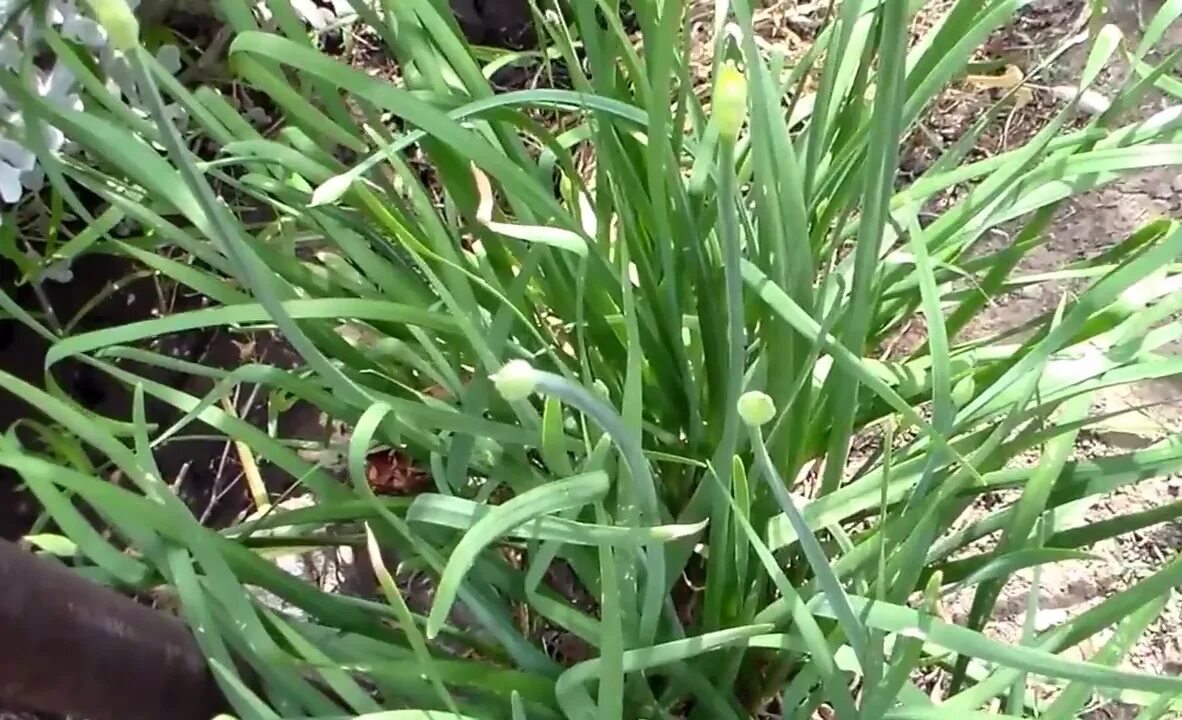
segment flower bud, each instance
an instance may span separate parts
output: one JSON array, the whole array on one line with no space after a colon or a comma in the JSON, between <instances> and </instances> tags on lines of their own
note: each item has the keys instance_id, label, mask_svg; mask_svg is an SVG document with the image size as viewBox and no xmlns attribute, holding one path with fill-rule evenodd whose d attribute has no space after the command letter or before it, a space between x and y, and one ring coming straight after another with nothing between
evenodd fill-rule
<instances>
[{"instance_id":1,"label":"flower bud","mask_svg":"<svg viewBox=\"0 0 1182 720\"><path fill-rule=\"evenodd\" d=\"M507 363L497 372L491 376L497 390L508 402L523 400L535 391L537 383L535 371L530 362L520 359L516 359Z\"/></svg>"},{"instance_id":2,"label":"flower bud","mask_svg":"<svg viewBox=\"0 0 1182 720\"><path fill-rule=\"evenodd\" d=\"M971 401L975 394L976 389L975 380L971 374L964 377L956 383L951 392L951 399L955 407L960 408L965 406Z\"/></svg>"},{"instance_id":3,"label":"flower bud","mask_svg":"<svg viewBox=\"0 0 1182 720\"><path fill-rule=\"evenodd\" d=\"M716 79L711 111L719 132L720 138L732 142L736 140L748 114L747 102L748 86L746 75L729 59L719 70Z\"/></svg>"},{"instance_id":4,"label":"flower bud","mask_svg":"<svg viewBox=\"0 0 1182 720\"><path fill-rule=\"evenodd\" d=\"M339 200L350 188L355 178L351 172L345 172L334 176L317 186L313 191L309 207L315 207L332 204Z\"/></svg>"},{"instance_id":5,"label":"flower bud","mask_svg":"<svg viewBox=\"0 0 1182 720\"><path fill-rule=\"evenodd\" d=\"M743 394L739 399L737 404L740 417L744 423L751 427L761 426L773 419L776 413L776 409L772 398L762 391L750 391Z\"/></svg>"},{"instance_id":6,"label":"flower bud","mask_svg":"<svg viewBox=\"0 0 1182 720\"><path fill-rule=\"evenodd\" d=\"M131 8L125 0L88 0L96 20L107 32L110 44L114 49L126 53L138 46L139 42L139 22Z\"/></svg>"},{"instance_id":7,"label":"flower bud","mask_svg":"<svg viewBox=\"0 0 1182 720\"><path fill-rule=\"evenodd\" d=\"M601 379L597 378L592 382L592 389L599 398L604 401L610 403L611 399L610 391L605 383Z\"/></svg>"}]
</instances>

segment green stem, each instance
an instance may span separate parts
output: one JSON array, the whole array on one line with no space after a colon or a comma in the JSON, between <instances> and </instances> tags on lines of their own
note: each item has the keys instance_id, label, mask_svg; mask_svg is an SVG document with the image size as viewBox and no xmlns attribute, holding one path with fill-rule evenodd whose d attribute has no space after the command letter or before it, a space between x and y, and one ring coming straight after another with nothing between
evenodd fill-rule
<instances>
[{"instance_id":1,"label":"green stem","mask_svg":"<svg viewBox=\"0 0 1182 720\"><path fill-rule=\"evenodd\" d=\"M828 601L850 645L863 668L867 668L867 637L864 627L854 612L827 555L801 513L769 457L760 427L750 427L750 436L757 465L763 473L772 492L786 515L797 536L801 548L816 577L818 585Z\"/></svg>"},{"instance_id":2,"label":"green stem","mask_svg":"<svg viewBox=\"0 0 1182 720\"><path fill-rule=\"evenodd\" d=\"M602 428L617 446L635 486L636 495L640 500L642 516L655 524L663 523L663 515L651 471L642 449L616 412L581 385L574 383L559 375L535 369L536 392L554 396L588 416ZM665 566L664 549L660 543L653 542L646 545L643 553L646 577L640 620L638 641L640 646L653 644L665 594Z\"/></svg>"},{"instance_id":3,"label":"green stem","mask_svg":"<svg viewBox=\"0 0 1182 720\"><path fill-rule=\"evenodd\" d=\"M725 282L728 336L725 375L724 415L722 433L712 460L712 469L719 481L710 530L709 548L728 548L731 531L725 495L731 493L732 477L732 461L737 449L740 432L737 404L743 385L746 345L744 302L740 264L742 252L735 198L735 141L730 138L722 138L720 143L718 169L718 226ZM724 627L724 596L728 577L734 570L721 557L708 563L704 616L707 628Z\"/></svg>"}]
</instances>

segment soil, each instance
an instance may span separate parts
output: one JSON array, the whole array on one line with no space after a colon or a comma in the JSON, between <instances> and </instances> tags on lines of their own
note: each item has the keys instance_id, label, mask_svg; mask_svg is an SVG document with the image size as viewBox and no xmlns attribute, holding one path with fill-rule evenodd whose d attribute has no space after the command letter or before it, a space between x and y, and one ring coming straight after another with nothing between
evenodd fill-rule
<instances>
[{"instance_id":1,"label":"soil","mask_svg":"<svg viewBox=\"0 0 1182 720\"><path fill-rule=\"evenodd\" d=\"M74 279L66 283L44 282L44 298L63 324L80 313L91 299L105 294L107 299L84 311L75 332L88 332L202 307L206 300L162 286L154 277L145 277L128 260L114 255L92 254L79 258L73 266ZM214 429L196 422L175 439L161 445L155 455L161 471L197 516L216 526L230 522L248 505L237 454L226 441L217 439ZM147 348L163 354L224 369L232 369L244 363L243 348L249 348L252 360L291 367L296 359L286 347L264 334L250 335L220 330L186 332L152 341ZM55 379L66 392L87 411L118 420L131 420L133 402L131 389L109 375L80 361L66 360L55 371ZM0 320L0 369L36 386L43 386L47 341L16 320ZM13 541L25 533L37 517L38 507L11 472L0 469L0 537ZM200 397L213 388L211 381L138 363L119 363L151 380ZM281 418L279 431L289 437L313 439L320 434L319 415L310 408L298 405ZM0 261L0 287L28 310L41 314L44 308L30 284L17 285L14 265ZM37 410L11 389L0 387L0 427L7 428L17 420L40 417ZM234 396L236 412L261 426L266 420L265 398L253 398L253 386L242 385ZM144 407L149 421L165 427L181 417L174 407L148 397ZM265 483L280 493L291 483L284 474L264 463L261 468Z\"/></svg>"},{"instance_id":2,"label":"soil","mask_svg":"<svg viewBox=\"0 0 1182 720\"><path fill-rule=\"evenodd\" d=\"M76 326L78 332L96 330L123 322L148 319L158 312L158 298L150 281L143 278L128 281L136 272L126 261L111 255L93 254L79 259L72 269L74 277L67 283L43 282L44 299L60 323L68 324L92 298L102 295L110 285L124 285L124 290L108 294L107 299L90 309ZM55 371L55 379L72 398L90 411L112 417L130 417L131 395L105 374L78 361L67 360ZM0 368L33 385L42 386L44 378L44 358L49 343L17 320L1 320L0 325ZM19 537L36 515L36 508L9 472L3 470L0 474L0 536L11 540ZM30 312L42 315L46 310L31 284L18 284L16 267L7 261L0 263L0 287ZM0 391L0 427L8 428L15 421L36 416L35 409L18 393L4 386ZM187 357L200 349L204 339L195 336L173 347L174 354ZM169 379L157 373L153 379L164 381Z\"/></svg>"}]
</instances>

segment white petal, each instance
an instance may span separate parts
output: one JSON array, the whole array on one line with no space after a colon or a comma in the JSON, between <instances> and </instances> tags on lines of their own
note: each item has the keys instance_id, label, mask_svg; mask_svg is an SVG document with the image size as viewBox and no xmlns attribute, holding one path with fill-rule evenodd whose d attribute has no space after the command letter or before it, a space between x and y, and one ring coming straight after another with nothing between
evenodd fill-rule
<instances>
[{"instance_id":1,"label":"white petal","mask_svg":"<svg viewBox=\"0 0 1182 720\"><path fill-rule=\"evenodd\" d=\"M40 32L38 24L34 22L33 18L31 14L25 13L18 22L21 29L20 37L23 43L26 47L30 45L40 37Z\"/></svg>"},{"instance_id":2,"label":"white petal","mask_svg":"<svg viewBox=\"0 0 1182 720\"><path fill-rule=\"evenodd\" d=\"M5 162L17 169L23 171L31 170L35 166L36 160L35 154L21 144L5 138L0 138L0 162Z\"/></svg>"},{"instance_id":3,"label":"white petal","mask_svg":"<svg viewBox=\"0 0 1182 720\"><path fill-rule=\"evenodd\" d=\"M60 151L65 141L65 137L61 130L52 126L45 126L43 130L43 135L44 141L50 153L56 153Z\"/></svg>"},{"instance_id":4,"label":"white petal","mask_svg":"<svg viewBox=\"0 0 1182 720\"><path fill-rule=\"evenodd\" d=\"M61 32L65 37L73 39L91 48L100 48L105 46L107 41L107 32L102 26L90 19L82 16L77 16L68 19L63 23Z\"/></svg>"},{"instance_id":5,"label":"white petal","mask_svg":"<svg viewBox=\"0 0 1182 720\"><path fill-rule=\"evenodd\" d=\"M119 237L125 237L136 231L138 225L136 221L131 218L125 217L119 221L113 229L113 233Z\"/></svg>"},{"instance_id":6,"label":"white petal","mask_svg":"<svg viewBox=\"0 0 1182 720\"><path fill-rule=\"evenodd\" d=\"M0 65L14 70L23 56L23 52L19 44L17 37L11 33L0 36Z\"/></svg>"},{"instance_id":7,"label":"white petal","mask_svg":"<svg viewBox=\"0 0 1182 720\"><path fill-rule=\"evenodd\" d=\"M171 44L161 45L156 54L156 58L160 63L169 73L174 75L180 71L181 67L181 57L179 48L175 45Z\"/></svg>"},{"instance_id":8,"label":"white petal","mask_svg":"<svg viewBox=\"0 0 1182 720\"><path fill-rule=\"evenodd\" d=\"M16 203L20 198L22 194L22 186L20 180L20 172L16 169L6 163L0 162L0 201L7 203Z\"/></svg>"},{"instance_id":9,"label":"white petal","mask_svg":"<svg viewBox=\"0 0 1182 720\"><path fill-rule=\"evenodd\" d=\"M113 81L124 94L133 99L136 97L136 91L135 84L131 70L127 60L121 56L112 56L107 62L103 63L104 69L106 70L109 81Z\"/></svg>"},{"instance_id":10,"label":"white petal","mask_svg":"<svg viewBox=\"0 0 1182 720\"><path fill-rule=\"evenodd\" d=\"M245 117L248 121L257 126L267 125L270 121L270 118L266 111L261 107L257 106L252 106L245 112Z\"/></svg>"},{"instance_id":11,"label":"white petal","mask_svg":"<svg viewBox=\"0 0 1182 720\"><path fill-rule=\"evenodd\" d=\"M69 283L74 277L68 260L63 260L51 265L43 271L42 277L58 283Z\"/></svg>"},{"instance_id":12,"label":"white petal","mask_svg":"<svg viewBox=\"0 0 1182 720\"><path fill-rule=\"evenodd\" d=\"M36 168L21 173L21 184L28 190L35 193L40 191L44 187L45 181L45 175L41 168Z\"/></svg>"},{"instance_id":13,"label":"white petal","mask_svg":"<svg viewBox=\"0 0 1182 720\"><path fill-rule=\"evenodd\" d=\"M324 18L318 6L311 0L289 0L294 11L314 28L318 30L323 28L325 24Z\"/></svg>"},{"instance_id":14,"label":"white petal","mask_svg":"<svg viewBox=\"0 0 1182 720\"><path fill-rule=\"evenodd\" d=\"M183 128L187 124L188 116L187 110L182 106L176 103L165 106L164 111L165 116L178 128Z\"/></svg>"},{"instance_id":15,"label":"white petal","mask_svg":"<svg viewBox=\"0 0 1182 720\"><path fill-rule=\"evenodd\" d=\"M76 80L75 76L64 63L56 63L45 80L44 91L42 95L59 100L64 98L73 88Z\"/></svg>"}]
</instances>

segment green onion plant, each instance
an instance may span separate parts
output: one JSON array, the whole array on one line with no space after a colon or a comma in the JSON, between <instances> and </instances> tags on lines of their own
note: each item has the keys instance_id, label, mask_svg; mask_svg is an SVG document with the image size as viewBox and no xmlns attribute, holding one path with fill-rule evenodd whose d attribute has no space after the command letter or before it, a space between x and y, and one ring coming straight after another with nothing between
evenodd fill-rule
<instances>
[{"instance_id":1,"label":"green onion plant","mask_svg":"<svg viewBox=\"0 0 1182 720\"><path fill-rule=\"evenodd\" d=\"M29 141L70 224L52 261L92 251L126 255L164 280L209 298L209 307L87 333L60 336L1 293L0 306L50 341L44 388L0 372L0 381L44 411L46 433L90 447L126 480L112 485L82 453L40 451L4 435L0 464L18 472L69 546L79 572L129 591L168 587L240 718L658 718L835 717L845 720L1004 717L1075 718L1096 695L1142 705L1146 719L1181 709L1182 680L1123 670L1121 661L1182 580L1181 559L1059 625L1007 645L984 632L1007 579L1020 571L1083 558L1094 543L1182 515L1178 504L1078 527L1078 509L1107 492L1182 470L1178 438L1103 459L1072 459L1076 437L1104 417L1093 401L1108 388L1179 374L1182 361L1162 350L1182 333L1182 224L1162 217L1051 273L1025 274L1022 259L1041 246L1062 203L1145 167L1182 164L1182 105L1127 123L1119 111L1172 86L1178 56L1153 49L1182 12L1182 0L1165 1L1138 43L1101 24L1091 30L1077 94L1025 143L979 160L970 154L992 110L910 184L898 177L899 147L990 34L1016 17L1020 0L955 0L918 41L909 33L924 0L842 0L802 57L783 55L754 36L752 0L717 1L711 88L695 88L685 0L537 2L541 50L499 54L465 45L444 0L352 2L400 70L395 82L317 50L286 0L270 0L267 27L239 0L220 2L232 31L224 77L185 87L146 51L121 0L93 0L134 75L139 104L127 105L53 27L42 28L86 91L81 110L52 103L30 87L34 59L0 73L0 89L22 104ZM154 465L153 447L199 420L285 472L314 503L294 510L281 503L225 528L202 527ZM342 470L315 463L283 437L228 413L222 401L245 383L310 405L348 428ZM148 351L150 339L203 328L275 329L303 360L293 371L254 361L224 371ZM335 595L279 569L269 558L318 544L352 545L378 581L372 596ZM128 385L136 402L133 418L98 417L75 404L51 379L56 364L80 359ZM432 476L433 491L405 499L375 495L366 479L367 455L377 446L397 448ZM996 298L1037 284L1061 297L1055 307L995 336L971 331ZM1078 103L1115 62L1136 67L1104 113L1081 114ZM229 81L265 100L283 122L260 132L229 99ZM562 81L495 93L490 76L522 62ZM213 380L203 397L135 373L145 363ZM918 315L927 329L919 346L890 357L879 349ZM57 156L36 139L40 127L56 126L84 152ZM428 576L435 592L428 608L409 598L399 570ZM971 593L964 623L949 622L939 600L952 590ZM541 640L547 632L579 641L583 657L556 656ZM148 397L177 409L179 422L154 425L145 410ZM1086 662L1063 653L1103 633L1111 638ZM190 130L180 135L163 109L173 103L187 110ZM585 603L548 578L564 564ZM948 690L938 702L918 680L937 672ZM973 500L1004 489L1009 501L984 511ZM852 458L852 444L878 437L876 452ZM141 229L127 238L111 232L126 219ZM217 152L196 154L193 132Z\"/></svg>"}]
</instances>

